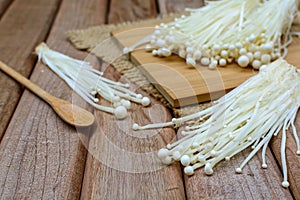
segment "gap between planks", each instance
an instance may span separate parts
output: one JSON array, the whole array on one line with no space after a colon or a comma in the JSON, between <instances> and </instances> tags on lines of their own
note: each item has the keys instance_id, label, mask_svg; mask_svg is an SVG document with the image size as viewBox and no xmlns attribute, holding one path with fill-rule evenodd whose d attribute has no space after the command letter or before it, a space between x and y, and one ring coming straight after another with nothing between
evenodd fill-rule
<instances>
[{"instance_id":1,"label":"gap between planks","mask_svg":"<svg viewBox=\"0 0 300 200\"><path fill-rule=\"evenodd\" d=\"M246 157L249 152L249 150L234 157L236 165L224 163L223 162L218 165L217 170L218 175L215 174L214 177L208 177L204 175L200 169L197 175L189 178L185 176L185 181L187 197L192 199L199 198L216 198L220 197L233 198L238 198L242 191L245 198L250 198L254 199L261 198L272 198L281 197L287 199L292 199L291 193L287 190L281 187L281 173L271 152L268 149L267 156L270 162L268 170L261 170L260 155L256 155L245 168L246 175L235 175L234 170ZM251 176L247 176L250 172ZM231 181L229 177L233 177ZM165 2L164 0L159 2Z\"/></svg>"},{"instance_id":2,"label":"gap between planks","mask_svg":"<svg viewBox=\"0 0 300 200\"><path fill-rule=\"evenodd\" d=\"M86 150L83 144L87 138L82 134L88 134L89 130L82 131L81 139L77 134L77 130L63 123L55 114L49 106L27 91L25 91L20 101L7 130L5 136L0 144L0 178L0 198L7 199L17 198L50 199L78 199L79 197L84 167L84 162L86 158ZM57 15L51 31L47 40L50 47L58 50L71 56L83 59L88 55L75 50L66 39L65 31L76 28L85 28L102 23L101 1L96 0L90 1L80 0L76 1L68 0L64 0ZM31 76L31 80L52 94L67 100L72 100L86 107L88 106L80 99L73 95L70 89L55 75L47 68L41 64L37 64ZM15 1L11 8L18 2L19 10L9 14L13 17L26 6L39 10L41 13L32 12L22 17L26 20L34 25L32 29L36 31L48 26L49 20L44 21L40 27L36 27L39 21L47 15L47 10L54 9L50 6L56 2L52 0L50 5L48 0L38 0L25 1ZM36 45L46 38L41 38L32 44L26 47L28 48L26 52L30 55ZM24 47L19 45L21 36L17 36L11 41L15 41L15 45L10 44L1 49L6 49L9 45L20 48ZM30 39L34 40L34 35L29 27L23 26L22 34L25 35L31 33ZM39 3L45 3L46 9L38 7ZM18 65L10 64L12 66L19 66L22 72L24 63ZM28 55L20 53L19 57L28 57ZM6 14L0 23L0 27L5 18ZM17 55L11 54L6 59ZM28 74L32 70L26 70ZM42 34L37 34L40 38ZM35 63L30 62L31 66ZM16 22L13 26L17 26Z\"/></svg>"},{"instance_id":3,"label":"gap between planks","mask_svg":"<svg viewBox=\"0 0 300 200\"><path fill-rule=\"evenodd\" d=\"M142 108L133 104L131 113L128 118L122 121L115 121L114 117L105 113L96 111L96 118L99 123L95 132L90 140L89 151L84 179L81 199L117 199L121 197L124 199L145 199L149 198L158 199L164 198L181 199L185 197L181 175L180 165L176 164L170 167L163 166L157 161L155 151L162 147L176 135L173 129L162 129L160 134L150 131L146 131L142 133L134 132L131 128L133 121L148 122L152 115L162 119L171 119L169 112L158 102L151 98L152 105L156 106L156 109L146 108ZM109 19L109 23L116 23L124 21L151 18L156 16L155 10L153 10L154 1L133 1L129 0L121 1L111 0ZM115 80L128 81L123 77L121 77L112 67L108 67L105 71L105 76ZM144 156L132 157L132 154L143 155L147 152L150 153ZM117 151L115 147L119 147L122 151ZM100 104L105 103L101 100ZM136 87L132 84L133 89ZM146 157L151 154L152 156Z\"/></svg>"},{"instance_id":4,"label":"gap between planks","mask_svg":"<svg viewBox=\"0 0 300 200\"><path fill-rule=\"evenodd\" d=\"M0 20L2 16L9 7L13 2L15 0L0 0Z\"/></svg>"},{"instance_id":5,"label":"gap between planks","mask_svg":"<svg viewBox=\"0 0 300 200\"><path fill-rule=\"evenodd\" d=\"M36 61L36 57L32 56L32 51L35 46L45 38L50 27L49 23L53 21L56 12L59 4L59 0L50 1L51 3L44 1L29 0L25 2L21 0L15 0L6 11L1 20L0 21L0 59L4 62L12 67L26 77L29 76ZM0 141L14 112L23 89L19 84L3 73L1 71L0 76L0 85L6 86L0 88L1 95L0 100L0 113L1 117L0 126ZM30 6L31 4L35 4L37 9L32 10ZM40 16L37 20L36 16Z\"/></svg>"}]
</instances>

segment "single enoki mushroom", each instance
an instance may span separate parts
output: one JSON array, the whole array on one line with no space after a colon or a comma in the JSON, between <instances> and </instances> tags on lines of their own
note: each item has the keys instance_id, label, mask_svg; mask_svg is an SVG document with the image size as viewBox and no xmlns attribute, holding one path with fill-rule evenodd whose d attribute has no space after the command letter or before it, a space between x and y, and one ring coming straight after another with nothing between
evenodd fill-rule
<instances>
[{"instance_id":1,"label":"single enoki mushroom","mask_svg":"<svg viewBox=\"0 0 300 200\"><path fill-rule=\"evenodd\" d=\"M209 175L213 174L213 167L218 163L223 160L229 161L232 157L246 148L251 147L252 151L236 170L237 173L241 173L243 168L252 157L262 148L262 168L267 168L266 158L265 160L266 149L271 138L282 131L281 154L283 173L283 178L282 187L288 187L286 157L285 159L286 131L290 126L297 145L297 154L300 154L300 147L299 140L294 123L300 103L300 71L282 59L279 59L271 63L260 68L259 73L248 80L213 103L211 107L190 115L180 118L175 118L170 122L140 126L137 124L132 125L134 130L141 130L155 128L160 128L173 125L178 126L188 121L195 119L200 119L204 121L200 125L188 126L181 133L184 137L162 149L158 150L158 156L164 164L169 164L175 161L180 161L183 166L185 166L184 171L187 175L192 175L197 168L204 167L205 174Z\"/></svg>"}]
</instances>

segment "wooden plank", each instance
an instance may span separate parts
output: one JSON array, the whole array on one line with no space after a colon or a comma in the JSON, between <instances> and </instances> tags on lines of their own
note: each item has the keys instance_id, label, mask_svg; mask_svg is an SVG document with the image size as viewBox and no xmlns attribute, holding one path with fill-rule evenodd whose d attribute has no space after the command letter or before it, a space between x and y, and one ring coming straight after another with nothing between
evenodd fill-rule
<instances>
[{"instance_id":1,"label":"wooden plank","mask_svg":"<svg viewBox=\"0 0 300 200\"><path fill-rule=\"evenodd\" d=\"M252 68L242 68L237 66L237 64L231 64L225 67L218 67L217 70L210 70L206 67L201 66L200 64L196 67L191 67L186 64L185 60L176 55L165 58L154 56L150 53L145 51L144 47L140 47L133 51L130 55L131 60L139 66L143 73L155 86L173 107L178 107L195 104L195 103L208 101L212 99L216 99L224 95L224 93L231 90L239 85L249 78L257 73L257 69L255 72ZM128 47L150 34L154 33L154 28L150 26L151 27L141 27L118 32L114 35L121 45ZM289 53L285 60L296 66L300 67L299 52L300 39L295 37L294 36L294 41L288 48ZM165 74L169 74L169 76L165 76Z\"/></svg>"},{"instance_id":2,"label":"wooden plank","mask_svg":"<svg viewBox=\"0 0 300 200\"><path fill-rule=\"evenodd\" d=\"M300 170L299 172L300 164L300 156L296 154L297 148L297 146L291 129L287 130L286 151L285 149L287 165L288 175L288 180L290 184L290 189L292 192L295 199L300 199ZM271 148L275 155L281 167L281 154L280 156L281 139L282 137L281 132L278 136L271 141ZM295 123L295 125L299 136L300 126L300 112L298 111L297 117Z\"/></svg>"},{"instance_id":3,"label":"wooden plank","mask_svg":"<svg viewBox=\"0 0 300 200\"><path fill-rule=\"evenodd\" d=\"M48 32L52 21L59 5L60 0L55 0L50 2L46 1L32 0L25 1L21 0L16 0L5 13L0 22L0 60L12 66L24 76L29 76L36 58L32 56L32 50L34 46L43 40ZM19 84L12 80L6 75L1 72L0 75L0 85L6 87L1 87L0 90L1 95L0 98L0 141L16 106L22 92L22 89ZM36 5L33 8L32 5Z\"/></svg>"},{"instance_id":4,"label":"wooden plank","mask_svg":"<svg viewBox=\"0 0 300 200\"><path fill-rule=\"evenodd\" d=\"M116 121L114 117L105 113L100 112L96 112L97 129L90 139L89 147L89 151L84 179L81 199L180 199L184 199L185 197L180 166L177 164L167 167L161 164L156 155L157 150L165 145L175 137L175 133L173 129L136 132L131 129L133 122L142 123L157 122L161 120L170 120L171 117L167 109L163 107L160 103L151 98L152 106L148 108L143 108L138 105L133 105L129 117L121 121ZM116 23L120 21L130 20L142 18L147 18L149 13L155 13L155 8L151 7L147 7L148 10L144 10L145 15L140 15L129 12L130 9L136 10L140 6L145 6L149 3L145 1L119 1L117 6L117 1L112 1L110 8L110 23ZM105 71L105 76L114 80L119 80L120 76L112 67L108 67ZM113 18L113 13L118 13L118 17ZM121 81L128 82L125 78L121 76ZM141 3L138 7L135 2ZM133 83L132 88L137 88ZM106 103L101 100L101 104Z\"/></svg>"},{"instance_id":5,"label":"wooden plank","mask_svg":"<svg viewBox=\"0 0 300 200\"><path fill-rule=\"evenodd\" d=\"M281 172L272 154L268 148L266 156L268 165L268 169L261 169L261 157L260 153L252 158L248 164L243 169L243 174L235 174L235 168L238 167L250 152L250 148L238 154L229 161L221 161L214 169L214 174L210 176L205 175L202 169L197 170L193 176L189 177L185 175L184 178L185 182L186 194L188 199L254 199L252 200L261 199L293 199L293 197L288 189L283 188L281 185Z\"/></svg>"},{"instance_id":6,"label":"wooden plank","mask_svg":"<svg viewBox=\"0 0 300 200\"><path fill-rule=\"evenodd\" d=\"M7 8L13 0L0 0L0 19L2 15L3 15Z\"/></svg>"},{"instance_id":7,"label":"wooden plank","mask_svg":"<svg viewBox=\"0 0 300 200\"><path fill-rule=\"evenodd\" d=\"M29 92L25 91L22 97L4 137L0 145L0 199L79 199L86 156L86 150L84 146L86 140L85 133L88 134L90 130L78 130L66 124L53 112L49 106L33 95ZM70 0L64 0L62 3L54 24L47 41L50 47L77 58L82 59L88 55L82 52L78 52L67 40L64 32L71 29L84 28L97 24L103 23L106 9L106 1L93 0L89 1L81 0L76 1ZM35 68L30 79L44 89L56 96L75 103L80 106L87 107L86 103L72 92L68 86L46 67L39 63ZM49 1L40 1L33 1L29 5L27 0L28 7L36 7L39 2L43 2L49 7ZM41 9L42 13L33 17L37 19L42 17L45 10ZM20 37L15 39L18 44L22 41ZM23 28L22 33L25 34L28 30ZM36 24L36 20L31 19L31 23ZM22 67L22 65L13 64L12 66ZM31 52L35 49L31 47Z\"/></svg>"},{"instance_id":8,"label":"wooden plank","mask_svg":"<svg viewBox=\"0 0 300 200\"><path fill-rule=\"evenodd\" d=\"M179 107L207 101L212 99L216 99L224 95L225 91L229 91L239 85L250 77L257 73L257 72L250 68L243 68L239 67L235 64L232 64L225 67L220 67L215 70L210 70L206 67L201 66L193 67L188 66L185 62L185 60L176 55L171 56L166 58L156 57L150 53L145 51L142 46L131 53L130 56L131 60L139 66L143 73L155 86L173 107ZM154 27L143 27L134 29L127 30L114 35L122 46L131 46L141 39L154 32Z\"/></svg>"},{"instance_id":9,"label":"wooden plank","mask_svg":"<svg viewBox=\"0 0 300 200\"><path fill-rule=\"evenodd\" d=\"M156 17L157 12L156 11L156 5L155 0L143 1L145 0L121 0L123 1L115 0L111 0L110 8L109 12L108 21L110 23L117 23L129 21L133 21Z\"/></svg>"},{"instance_id":10,"label":"wooden plank","mask_svg":"<svg viewBox=\"0 0 300 200\"><path fill-rule=\"evenodd\" d=\"M161 14L173 13L178 12L184 11L185 8L198 8L204 5L204 4L203 0L183 0L185 1L179 0L158 0L159 10Z\"/></svg>"},{"instance_id":11,"label":"wooden plank","mask_svg":"<svg viewBox=\"0 0 300 200\"><path fill-rule=\"evenodd\" d=\"M139 105L133 105L131 109L131 115L124 120L118 121L112 116L102 112L96 112L97 129L90 139L88 156L82 192L82 199L117 199L121 197L124 199L183 199L185 197L180 166L176 164L169 166L163 165L157 157L157 150L163 147L175 137L174 130L170 128L162 130L142 131L133 131L131 127L134 122L144 124L156 121L170 120L171 117L167 110L158 102L152 99L152 106L148 108L143 108ZM105 72L111 78L117 78L115 70L109 69ZM122 81L127 82L123 77Z\"/></svg>"},{"instance_id":12,"label":"wooden plank","mask_svg":"<svg viewBox=\"0 0 300 200\"><path fill-rule=\"evenodd\" d=\"M272 199L270 198L279 199L293 199L293 198L288 190L281 187L281 173L273 156L269 149L267 151L268 169L266 170L261 169L261 157L258 153L245 167L242 174L235 174L235 169L246 157L249 153L249 149L232 158L230 162L222 161L215 167L213 176L207 176L203 173L203 169L197 170L193 176L189 177L184 175L186 195L188 199ZM163 4L168 2L164 0L159 0L160 10L162 11L167 8L168 13L168 6ZM190 6L185 2L180 7L182 8Z\"/></svg>"}]
</instances>

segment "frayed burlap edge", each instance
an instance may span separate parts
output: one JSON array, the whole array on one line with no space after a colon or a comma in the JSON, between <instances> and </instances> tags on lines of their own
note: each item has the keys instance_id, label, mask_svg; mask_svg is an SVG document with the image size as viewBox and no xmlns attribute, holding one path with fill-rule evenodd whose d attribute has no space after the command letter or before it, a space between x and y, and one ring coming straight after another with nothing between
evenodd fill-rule
<instances>
[{"instance_id":1,"label":"frayed burlap edge","mask_svg":"<svg viewBox=\"0 0 300 200\"><path fill-rule=\"evenodd\" d=\"M174 116L182 116L194 113L211 105L208 103L177 108L172 107L162 95L158 91L146 78L139 70L134 63L130 62L127 56L122 54L122 50L118 43L119 42L114 41L110 34L114 31L120 31L123 29L127 29L146 26L153 25L172 20L176 16L179 14L170 14L172 15L165 16L159 19L153 19L134 22L130 22L119 24L102 25L88 28L89 29L77 30L71 30L66 33L68 38L74 46L78 49L82 50L86 50L91 53L103 59L104 61L113 65L115 69L131 81L135 83L138 87L142 89L169 108L172 109Z\"/></svg>"}]
</instances>

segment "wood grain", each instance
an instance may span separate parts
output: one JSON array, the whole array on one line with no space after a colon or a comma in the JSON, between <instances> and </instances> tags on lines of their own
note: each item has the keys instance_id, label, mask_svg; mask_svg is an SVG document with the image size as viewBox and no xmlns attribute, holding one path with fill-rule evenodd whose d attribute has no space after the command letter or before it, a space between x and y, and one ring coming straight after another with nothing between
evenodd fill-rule
<instances>
[{"instance_id":1,"label":"wood grain","mask_svg":"<svg viewBox=\"0 0 300 200\"><path fill-rule=\"evenodd\" d=\"M142 131L133 131L131 127L134 122L143 124L161 121L170 120L171 116L163 106L158 102L152 99L152 105L148 108L143 108L139 105L133 105L130 116L120 122L112 116L102 112L96 112L97 128L90 140L89 147L89 154L87 160L86 168L81 199L178 199L184 199L185 195L184 192L180 167L178 164L167 166L163 165L157 158L157 150L163 147L175 137L174 130L171 128L162 130ZM109 69L108 74L112 74L116 75L116 72ZM122 81L127 82L127 80L122 79Z\"/></svg>"},{"instance_id":2,"label":"wood grain","mask_svg":"<svg viewBox=\"0 0 300 200\"><path fill-rule=\"evenodd\" d=\"M293 197L288 189L284 189L281 185L281 173L273 156L269 149L267 151L266 157L268 165L268 169L261 169L261 157L260 152L250 160L248 164L243 169L242 174L236 174L235 169L240 165L250 152L250 149L247 149L235 156L229 161L221 161L214 169L214 174L211 176L204 175L203 168L196 171L196 172L192 177L184 176L186 193L188 199L254 199L252 200L261 199L293 199Z\"/></svg>"},{"instance_id":3,"label":"wood grain","mask_svg":"<svg viewBox=\"0 0 300 200\"><path fill-rule=\"evenodd\" d=\"M286 151L285 149L287 165L288 175L288 180L290 184L290 189L296 199L300 199L300 170L299 172L300 166L300 156L296 154L297 148L297 146L291 129L287 130ZM277 159L280 166L282 166L281 163L280 146L281 148L281 133L279 133L279 135L271 140L271 148L274 153L274 154ZM298 136L299 136L300 126L300 113L298 110L297 117L295 123L298 132Z\"/></svg>"},{"instance_id":4,"label":"wood grain","mask_svg":"<svg viewBox=\"0 0 300 200\"><path fill-rule=\"evenodd\" d=\"M23 85L32 92L38 96L50 105L53 109L61 118L63 120L71 125L81 127L85 127L90 126L94 123L94 118L93 114L80 107L76 106L76 105L66 101L53 96L17 72L7 65L0 61L0 69L4 72Z\"/></svg>"},{"instance_id":5,"label":"wood grain","mask_svg":"<svg viewBox=\"0 0 300 200\"><path fill-rule=\"evenodd\" d=\"M131 127L134 122L145 124L145 123L156 122L163 120L170 120L171 116L167 109L158 102L151 98L152 104L150 108L143 108L139 105L133 105L130 116L124 120L118 121L112 116L102 112L96 112L96 117L95 119L98 123L97 128L91 138L89 145L89 151L84 179L81 199L184 199L185 197L180 166L176 164L168 167L161 164L156 155L158 149L164 146L175 137L175 133L173 129L156 130L137 132L132 130ZM119 1L117 6L116 1L112 1L110 8L110 19L109 23L114 23L129 20L148 18L150 12L152 16L155 12L155 8L147 6L149 2L153 3L155 1ZM111 79L127 82L126 78L120 76L112 67L105 68L105 76ZM134 10L141 6L145 10L140 14L135 11L131 13L130 9ZM133 90L138 89L132 82ZM112 17L115 13L118 17ZM106 103L101 100L101 104Z\"/></svg>"},{"instance_id":6,"label":"wood grain","mask_svg":"<svg viewBox=\"0 0 300 200\"><path fill-rule=\"evenodd\" d=\"M130 53L130 58L141 70L151 83L153 83L157 89L173 107L182 107L220 98L222 96L227 92L238 86L249 78L258 73L258 71L250 67L244 68L239 67L236 63L227 65L226 67L218 67L217 70L210 70L206 67L199 64L195 67L191 67L186 64L185 60L174 54L168 57L153 56L150 52L145 51L144 46L140 46ZM154 32L154 25L149 25L117 32L114 35L123 47L130 47ZM299 51L300 39L296 37L293 37L293 43L288 48L289 55L285 59L292 64L300 67ZM299 24L296 28L300 29Z\"/></svg>"},{"instance_id":7,"label":"wood grain","mask_svg":"<svg viewBox=\"0 0 300 200\"><path fill-rule=\"evenodd\" d=\"M168 101L173 107L180 107L194 104L196 103L208 101L212 99L216 99L222 96L227 92L238 86L250 77L256 74L257 72L250 68L243 68L239 67L235 64L232 64L225 67L220 67L216 70L210 70L206 67L198 65L197 67L191 67L186 64L185 60L176 55L164 58L154 56L150 53L145 51L143 47L139 47L130 54L130 59L140 68L143 73ZM142 27L144 28L139 28L127 30L114 35L122 46L126 47L131 46L141 39L154 32L154 27Z\"/></svg>"},{"instance_id":8,"label":"wood grain","mask_svg":"<svg viewBox=\"0 0 300 200\"><path fill-rule=\"evenodd\" d=\"M109 11L108 22L111 23L117 23L129 21L133 21L156 17L157 12L156 11L156 5L155 0L150 0L146 1L142 0L121 0L123 1L116 0L112 0L109 2L111 2Z\"/></svg>"},{"instance_id":9,"label":"wood grain","mask_svg":"<svg viewBox=\"0 0 300 200\"><path fill-rule=\"evenodd\" d=\"M185 1L179 0L158 0L159 10L161 14L173 13L178 12L184 11L185 8L198 8L204 5L204 4L203 0L183 0Z\"/></svg>"},{"instance_id":10,"label":"wood grain","mask_svg":"<svg viewBox=\"0 0 300 200\"><path fill-rule=\"evenodd\" d=\"M286 189L281 186L281 182L282 176L276 160L269 148L267 149L266 156L266 160L268 167L266 170L261 167L261 150L244 166L242 174L236 174L235 170L251 152L251 149L246 149L235 156L229 161L222 161L215 166L214 173L211 177L204 174L203 168L198 169L193 176L184 175L184 179L186 195L188 199L254 199L252 200L261 199L294 199L289 189ZM179 131L183 131L181 127Z\"/></svg>"},{"instance_id":11,"label":"wood grain","mask_svg":"<svg viewBox=\"0 0 300 200\"><path fill-rule=\"evenodd\" d=\"M36 0L30 0L26 1L20 0L15 0L0 21L0 60L15 68L14 69L26 77L28 77L32 69L32 67L36 59L32 55L32 51L35 45L42 41L45 37L53 20L56 11L59 5L59 0L55 0L50 2L43 0L42 1ZM19 84L14 81L4 74L0 72L0 85L5 87L0 87L0 114L1 118L0 123L0 141L16 106L23 89L21 88ZM33 7L30 5L36 5Z\"/></svg>"},{"instance_id":12,"label":"wood grain","mask_svg":"<svg viewBox=\"0 0 300 200\"><path fill-rule=\"evenodd\" d=\"M86 139L85 134L89 133L90 129L82 129L78 130L66 124L54 113L50 107L35 96L26 90L22 96L17 108L0 145L0 199L78 199L80 194L86 155L86 149L84 146ZM52 49L58 50L69 55L83 60L88 55L74 49L65 37L65 31L72 29L84 28L103 22L106 8L106 1L93 0L89 1L81 0L76 1L70 0L64 0L61 5L47 42ZM42 88L56 96L66 100L71 101L82 107L88 107L85 103L73 93L67 85L46 67L39 63L35 68L30 79ZM29 18L32 25L27 28L36 26L36 21L45 13L45 9L40 8L40 15L35 15ZM21 48L22 38L20 34L11 40L15 41L13 48ZM50 1L39 1L31 2L30 6L35 7L41 2L48 6ZM29 2L19 1L19 6L23 6ZM22 31L23 35L31 31L24 28ZM34 49L31 44L29 50L31 53ZM6 54L7 58L16 56ZM22 65L11 65L19 66L21 70ZM26 56L21 53L20 56Z\"/></svg>"}]
</instances>

